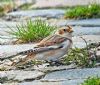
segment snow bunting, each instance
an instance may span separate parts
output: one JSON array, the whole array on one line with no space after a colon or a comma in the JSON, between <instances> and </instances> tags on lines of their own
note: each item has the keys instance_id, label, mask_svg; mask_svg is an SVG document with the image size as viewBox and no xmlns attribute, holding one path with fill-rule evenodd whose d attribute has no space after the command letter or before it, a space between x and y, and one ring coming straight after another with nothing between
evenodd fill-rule
<instances>
[{"instance_id":1,"label":"snow bunting","mask_svg":"<svg viewBox=\"0 0 100 85\"><path fill-rule=\"evenodd\" d=\"M28 61L36 59L39 60L53 61L57 61L61 58L66 54L67 54L67 53L69 49L72 45L72 33L73 31L71 27L69 26L65 27L59 29L53 34L45 38L37 44L36 48L32 49L22 52L18 53L19 54L23 54L27 55L26 54L28 55L21 61L17 63L20 63L21 66L22 63L26 63Z\"/></svg>"}]
</instances>

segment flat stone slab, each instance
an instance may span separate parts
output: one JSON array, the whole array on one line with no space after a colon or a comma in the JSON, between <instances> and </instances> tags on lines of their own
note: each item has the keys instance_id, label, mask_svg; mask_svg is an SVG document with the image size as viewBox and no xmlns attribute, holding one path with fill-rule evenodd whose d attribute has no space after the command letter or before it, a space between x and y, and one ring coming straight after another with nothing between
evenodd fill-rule
<instances>
[{"instance_id":1,"label":"flat stone slab","mask_svg":"<svg viewBox=\"0 0 100 85\"><path fill-rule=\"evenodd\" d=\"M51 22L52 25L63 26L69 25L74 26L81 26L90 27L88 26L92 27L96 26L100 27L100 19L99 18L97 19L87 19L77 20L73 20L72 18L72 20L58 19L52 19L48 21Z\"/></svg>"},{"instance_id":2,"label":"flat stone slab","mask_svg":"<svg viewBox=\"0 0 100 85\"><path fill-rule=\"evenodd\" d=\"M69 22L68 25L75 25L88 26L100 26L100 19L84 19L82 20L76 20L72 22Z\"/></svg>"},{"instance_id":3,"label":"flat stone slab","mask_svg":"<svg viewBox=\"0 0 100 85\"><path fill-rule=\"evenodd\" d=\"M87 42L93 42L95 43L100 41L100 35L82 35L82 36L75 36L72 38L73 42L83 42L84 40L82 38L84 38ZM81 38L81 37L83 37Z\"/></svg>"},{"instance_id":4,"label":"flat stone slab","mask_svg":"<svg viewBox=\"0 0 100 85\"><path fill-rule=\"evenodd\" d=\"M11 83L5 84L2 85L78 85L84 81L80 79L76 79L78 80L70 80L62 81L58 81L54 82L56 81L50 82L47 81L47 82L36 81L28 82L17 83L13 83L9 84Z\"/></svg>"},{"instance_id":5,"label":"flat stone slab","mask_svg":"<svg viewBox=\"0 0 100 85\"><path fill-rule=\"evenodd\" d=\"M73 49L74 47L83 48L86 47L86 44L85 41L83 39L85 39L87 41L87 44L90 44L90 43L97 43L100 42L100 35L83 35L83 36L75 36L72 38L73 39ZM83 37L81 38L81 37ZM83 39L82 39L83 38Z\"/></svg>"},{"instance_id":6,"label":"flat stone slab","mask_svg":"<svg viewBox=\"0 0 100 85\"><path fill-rule=\"evenodd\" d=\"M73 26L86 26L84 27L88 26L86 27L92 26L90 27L96 26L100 27L100 19L99 18L97 19L87 19L77 20L73 20L59 19L53 19L56 18L60 18L64 17L65 10L59 9L45 9L41 10L37 10L23 11L12 12L7 14L6 17L8 17L12 20L20 21L24 20L24 21L31 18L33 20L39 17L41 17L42 20L47 20L45 19L50 18L52 19L46 21L50 22L51 25L62 26L70 25Z\"/></svg>"},{"instance_id":7,"label":"flat stone slab","mask_svg":"<svg viewBox=\"0 0 100 85\"><path fill-rule=\"evenodd\" d=\"M17 24L18 25L25 24L27 23L24 21L19 21L21 20L17 21L10 21L0 20L0 31L4 30L5 31L9 30L10 28L15 29L16 29Z\"/></svg>"},{"instance_id":8,"label":"flat stone slab","mask_svg":"<svg viewBox=\"0 0 100 85\"><path fill-rule=\"evenodd\" d=\"M2 28L2 30L9 29L9 27L13 28L17 27L15 26L18 25L24 22L21 22L9 21L0 20L0 32Z\"/></svg>"},{"instance_id":9,"label":"flat stone slab","mask_svg":"<svg viewBox=\"0 0 100 85\"><path fill-rule=\"evenodd\" d=\"M66 80L64 79L68 80L81 79L85 79L92 76L93 78L93 76L97 76L100 77L100 68L85 68L83 69L76 69L66 70L53 72L48 74L42 79L40 80L43 81L52 81L56 80L54 81L59 80Z\"/></svg>"},{"instance_id":10,"label":"flat stone slab","mask_svg":"<svg viewBox=\"0 0 100 85\"><path fill-rule=\"evenodd\" d=\"M2 85L52 85L50 84L55 85L80 85L83 81L89 77L97 76L100 77L100 68L85 68L83 69L75 69L67 70L57 71L46 74L47 75L43 78L39 80L32 81L28 82L27 81L19 83L14 82L16 83L7 83Z\"/></svg>"},{"instance_id":11,"label":"flat stone slab","mask_svg":"<svg viewBox=\"0 0 100 85\"><path fill-rule=\"evenodd\" d=\"M74 26L76 27L72 27L74 31L73 34L75 36L90 35L100 35L100 27L82 27Z\"/></svg>"},{"instance_id":12,"label":"flat stone slab","mask_svg":"<svg viewBox=\"0 0 100 85\"><path fill-rule=\"evenodd\" d=\"M33 47L37 45L35 44L21 44L19 45L0 45L0 57L4 56L2 57L6 56L4 57L9 56L15 54L19 52L31 49L35 48Z\"/></svg>"},{"instance_id":13,"label":"flat stone slab","mask_svg":"<svg viewBox=\"0 0 100 85\"><path fill-rule=\"evenodd\" d=\"M75 80L69 80L63 81L59 81L47 82L49 81L45 82L41 82L37 81L31 82L27 82L19 84L20 85L32 85L30 84L39 85L52 85L50 84L55 85L77 85L83 82L83 80L79 79Z\"/></svg>"},{"instance_id":14,"label":"flat stone slab","mask_svg":"<svg viewBox=\"0 0 100 85\"><path fill-rule=\"evenodd\" d=\"M13 70L11 71L0 71L0 78L8 77L6 78L9 80L15 80L20 81L31 80L34 79L32 80L39 78L40 78L44 75L46 75L42 72L38 71L27 71L17 70Z\"/></svg>"},{"instance_id":15,"label":"flat stone slab","mask_svg":"<svg viewBox=\"0 0 100 85\"><path fill-rule=\"evenodd\" d=\"M58 7L71 6L83 5L87 5L88 4L89 5L96 2L99 3L100 3L100 0L94 1L95 0L90 1L92 0L83 0L85 1L79 0L75 1L71 0L37 0L36 3L37 4L35 4L30 8L41 8L54 7Z\"/></svg>"},{"instance_id":16,"label":"flat stone slab","mask_svg":"<svg viewBox=\"0 0 100 85\"><path fill-rule=\"evenodd\" d=\"M7 16L15 18L19 18L20 19L22 17L34 18L35 17L41 17L54 18L60 18L58 17L63 16L65 11L64 10L56 9L42 9L38 10L34 10L22 11L12 12L7 14Z\"/></svg>"}]
</instances>

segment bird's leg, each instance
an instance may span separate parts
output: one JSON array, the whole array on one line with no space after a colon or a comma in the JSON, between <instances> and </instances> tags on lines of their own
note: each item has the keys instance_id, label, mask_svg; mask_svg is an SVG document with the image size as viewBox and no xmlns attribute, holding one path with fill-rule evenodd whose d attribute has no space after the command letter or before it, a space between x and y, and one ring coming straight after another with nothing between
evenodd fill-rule
<instances>
[{"instance_id":1,"label":"bird's leg","mask_svg":"<svg viewBox=\"0 0 100 85\"><path fill-rule=\"evenodd\" d=\"M58 61L54 61L56 66L64 65L61 61L57 60Z\"/></svg>"},{"instance_id":2,"label":"bird's leg","mask_svg":"<svg viewBox=\"0 0 100 85\"><path fill-rule=\"evenodd\" d=\"M51 65L49 66L57 66L64 65L60 60L52 61L51 59L50 61L46 61Z\"/></svg>"}]
</instances>

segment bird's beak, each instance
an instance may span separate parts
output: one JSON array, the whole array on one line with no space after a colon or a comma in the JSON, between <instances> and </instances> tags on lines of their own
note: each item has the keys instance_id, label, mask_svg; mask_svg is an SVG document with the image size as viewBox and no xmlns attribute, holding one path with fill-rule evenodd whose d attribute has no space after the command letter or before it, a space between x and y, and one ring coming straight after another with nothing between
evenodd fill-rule
<instances>
[{"instance_id":1,"label":"bird's beak","mask_svg":"<svg viewBox=\"0 0 100 85\"><path fill-rule=\"evenodd\" d=\"M71 33L74 32L72 28L70 26L66 26L68 27L67 32Z\"/></svg>"},{"instance_id":2,"label":"bird's beak","mask_svg":"<svg viewBox=\"0 0 100 85\"><path fill-rule=\"evenodd\" d=\"M72 28L68 28L70 29L67 29L67 32L71 33L74 32Z\"/></svg>"},{"instance_id":3,"label":"bird's beak","mask_svg":"<svg viewBox=\"0 0 100 85\"><path fill-rule=\"evenodd\" d=\"M71 29L70 28L69 33L75 32Z\"/></svg>"}]
</instances>

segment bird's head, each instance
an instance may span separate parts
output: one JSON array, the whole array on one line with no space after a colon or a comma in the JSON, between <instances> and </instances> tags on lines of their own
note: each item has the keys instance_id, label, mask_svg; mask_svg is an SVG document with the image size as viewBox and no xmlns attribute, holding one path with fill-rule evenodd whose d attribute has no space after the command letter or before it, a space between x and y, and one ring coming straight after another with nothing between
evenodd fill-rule
<instances>
[{"instance_id":1,"label":"bird's head","mask_svg":"<svg viewBox=\"0 0 100 85\"><path fill-rule=\"evenodd\" d=\"M72 37L73 29L69 26L61 28L56 32L56 33L61 36L64 37L70 37L68 38Z\"/></svg>"}]
</instances>

